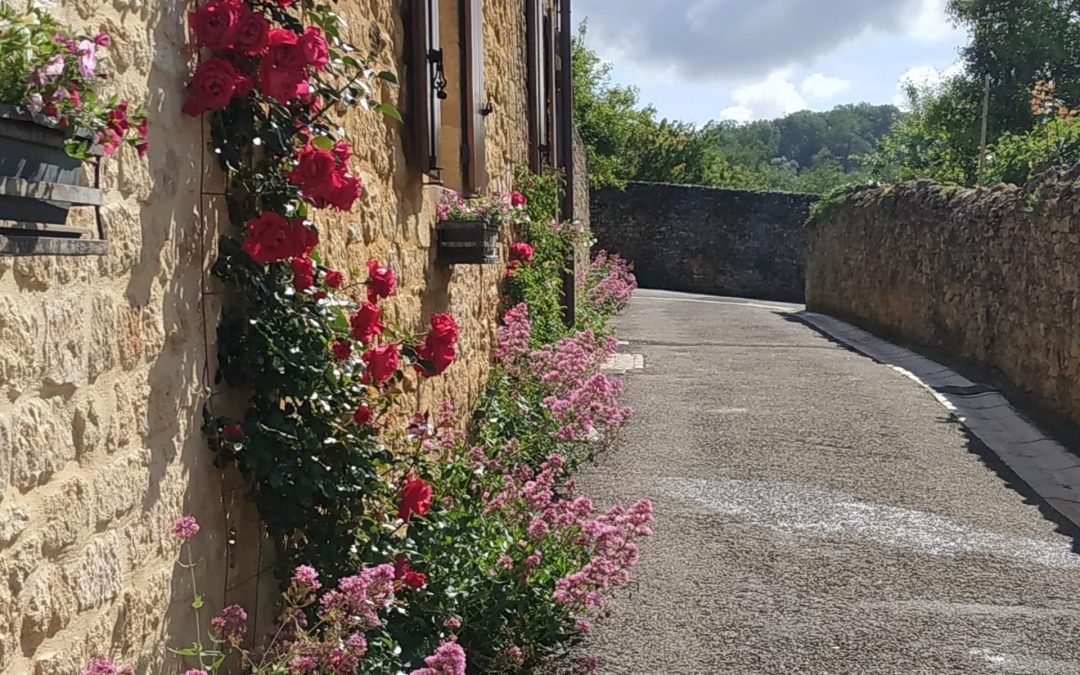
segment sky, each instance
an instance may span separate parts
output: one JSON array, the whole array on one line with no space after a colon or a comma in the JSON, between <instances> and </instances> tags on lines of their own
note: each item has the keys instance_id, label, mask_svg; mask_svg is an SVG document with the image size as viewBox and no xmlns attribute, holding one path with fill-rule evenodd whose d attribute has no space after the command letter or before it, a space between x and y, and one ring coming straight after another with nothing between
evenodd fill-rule
<instances>
[{"instance_id":1,"label":"sky","mask_svg":"<svg viewBox=\"0 0 1080 675\"><path fill-rule=\"evenodd\" d=\"M945 0L573 0L574 21L587 20L587 44L613 65L612 80L639 88L642 103L654 105L661 117L702 124L714 119L745 121L774 118L803 109L826 110L838 104L860 102L903 104L900 85L905 79L927 84L959 69L958 50L966 41L966 34L952 25L945 14Z\"/></svg>"}]
</instances>

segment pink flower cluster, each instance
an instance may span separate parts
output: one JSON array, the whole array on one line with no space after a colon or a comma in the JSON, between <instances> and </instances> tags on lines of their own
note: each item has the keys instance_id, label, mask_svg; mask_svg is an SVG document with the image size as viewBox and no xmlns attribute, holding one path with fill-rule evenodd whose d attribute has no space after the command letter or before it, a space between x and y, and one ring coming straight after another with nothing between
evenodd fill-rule
<instances>
[{"instance_id":1,"label":"pink flower cluster","mask_svg":"<svg viewBox=\"0 0 1080 675\"><path fill-rule=\"evenodd\" d=\"M378 613L386 609L394 599L395 570L393 565L385 564L370 568L365 568L360 574L344 578L339 581L337 589L326 592L320 600L322 607L320 614L323 619L332 619L338 623L346 623L357 629L366 630L382 625Z\"/></svg>"},{"instance_id":2,"label":"pink flower cluster","mask_svg":"<svg viewBox=\"0 0 1080 675\"><path fill-rule=\"evenodd\" d=\"M605 592L624 584L629 580L629 570L638 561L639 553L635 538L651 536L652 532L648 524L654 520L651 501L642 499L628 509L616 506L593 520L580 523L582 535L581 542L592 552L593 558L580 570L557 581L552 600L569 607L577 614L604 608Z\"/></svg>"},{"instance_id":3,"label":"pink flower cluster","mask_svg":"<svg viewBox=\"0 0 1080 675\"><path fill-rule=\"evenodd\" d=\"M594 257L588 269L579 272L579 281L585 288L588 301L596 308L604 308L615 313L625 308L637 286L636 278L632 272L630 264L618 255L601 250Z\"/></svg>"},{"instance_id":4,"label":"pink flower cluster","mask_svg":"<svg viewBox=\"0 0 1080 675\"><path fill-rule=\"evenodd\" d=\"M615 338L601 339L592 332L587 330L537 350L529 350L531 328L526 304L522 303L508 310L503 318L503 325L497 329L496 360L513 376L520 379L538 377L540 383L551 393L543 400L560 426L555 435L557 439L568 441L586 440L592 436L621 426L632 413L631 408L619 405L618 397L622 392L622 381L603 375L600 371L602 364L616 352Z\"/></svg>"},{"instance_id":5,"label":"pink flower cluster","mask_svg":"<svg viewBox=\"0 0 1080 675\"><path fill-rule=\"evenodd\" d=\"M466 656L464 650L455 641L451 640L443 643L434 654L425 658L425 663L427 667L414 670L409 675L466 675Z\"/></svg>"}]
</instances>

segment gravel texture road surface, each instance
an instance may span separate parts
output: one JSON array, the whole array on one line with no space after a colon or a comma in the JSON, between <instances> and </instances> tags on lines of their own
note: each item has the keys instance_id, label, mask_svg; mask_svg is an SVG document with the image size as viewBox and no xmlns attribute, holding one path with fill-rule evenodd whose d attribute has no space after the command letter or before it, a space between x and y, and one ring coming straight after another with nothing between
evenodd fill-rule
<instances>
[{"instance_id":1,"label":"gravel texture road surface","mask_svg":"<svg viewBox=\"0 0 1080 675\"><path fill-rule=\"evenodd\" d=\"M579 485L601 505L651 497L657 516L654 537L645 542L633 584L620 594L611 616L598 624L580 651L599 658L604 675L713 674L924 674L985 673L1068 675L1080 673L1080 557L1073 552L1074 542L986 462L980 448L929 391L897 371L839 346L791 317L791 305L640 290L618 326L624 352L644 356L644 368L627 371L625 401L637 411L615 446L580 475Z\"/></svg>"}]
</instances>

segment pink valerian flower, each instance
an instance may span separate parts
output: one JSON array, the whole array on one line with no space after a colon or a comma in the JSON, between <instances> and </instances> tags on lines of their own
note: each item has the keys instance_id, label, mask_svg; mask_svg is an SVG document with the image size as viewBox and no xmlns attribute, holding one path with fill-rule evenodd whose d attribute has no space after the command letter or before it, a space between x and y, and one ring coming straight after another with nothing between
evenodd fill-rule
<instances>
[{"instance_id":1,"label":"pink valerian flower","mask_svg":"<svg viewBox=\"0 0 1080 675\"><path fill-rule=\"evenodd\" d=\"M579 633L584 635L590 633L592 629L592 626L591 622L585 619L578 619L575 623L575 630Z\"/></svg>"},{"instance_id":2,"label":"pink valerian flower","mask_svg":"<svg viewBox=\"0 0 1080 675\"><path fill-rule=\"evenodd\" d=\"M300 595L305 595L321 588L318 572L312 567L308 565L300 565L295 570L290 582L290 589L295 591Z\"/></svg>"},{"instance_id":3,"label":"pink valerian flower","mask_svg":"<svg viewBox=\"0 0 1080 675\"><path fill-rule=\"evenodd\" d=\"M304 675L316 673L319 663L316 657L309 655L300 655L291 659L288 664L291 675Z\"/></svg>"},{"instance_id":4,"label":"pink valerian flower","mask_svg":"<svg viewBox=\"0 0 1080 675\"><path fill-rule=\"evenodd\" d=\"M446 619L443 623L444 627L450 630L457 630L461 628L461 620L457 617L451 617Z\"/></svg>"},{"instance_id":5,"label":"pink valerian flower","mask_svg":"<svg viewBox=\"0 0 1080 675\"><path fill-rule=\"evenodd\" d=\"M595 672L599 667L599 660L591 656L587 656L579 659L574 667L573 673L576 675L586 675Z\"/></svg>"},{"instance_id":6,"label":"pink valerian flower","mask_svg":"<svg viewBox=\"0 0 1080 675\"><path fill-rule=\"evenodd\" d=\"M185 672L184 675L210 675L207 671L200 669L192 669Z\"/></svg>"},{"instance_id":7,"label":"pink valerian flower","mask_svg":"<svg viewBox=\"0 0 1080 675\"><path fill-rule=\"evenodd\" d=\"M496 362L504 366L511 375L521 377L526 374L526 365L522 361L529 351L529 343L531 335L531 327L528 317L528 306L524 303L520 303L506 312L503 317L502 324L497 330L495 358Z\"/></svg>"},{"instance_id":8,"label":"pink valerian flower","mask_svg":"<svg viewBox=\"0 0 1080 675\"><path fill-rule=\"evenodd\" d=\"M628 262L617 255L600 250L592 260L590 266L579 273L578 282L584 287L587 301L597 308L613 312L621 311L626 306L637 287L636 279Z\"/></svg>"},{"instance_id":9,"label":"pink valerian flower","mask_svg":"<svg viewBox=\"0 0 1080 675\"><path fill-rule=\"evenodd\" d=\"M434 654L425 658L426 668L422 668L412 671L409 675L466 675L466 656L464 650L454 641L443 642Z\"/></svg>"},{"instance_id":10,"label":"pink valerian flower","mask_svg":"<svg viewBox=\"0 0 1080 675\"><path fill-rule=\"evenodd\" d=\"M248 617L246 611L240 606L235 604L223 608L219 614L210 620L210 625L219 632L220 638L234 644L238 644L246 634Z\"/></svg>"},{"instance_id":11,"label":"pink valerian flower","mask_svg":"<svg viewBox=\"0 0 1080 675\"><path fill-rule=\"evenodd\" d=\"M96 658L85 669L81 671L80 675L134 675L134 671L130 666L121 668L115 665L112 661L102 658Z\"/></svg>"},{"instance_id":12,"label":"pink valerian flower","mask_svg":"<svg viewBox=\"0 0 1080 675\"><path fill-rule=\"evenodd\" d=\"M382 625L378 614L392 603L394 596L395 571L393 565L386 564L371 568L364 568L359 575L347 577L340 580L337 588L324 594L321 599L320 617L326 619L332 617L337 623L362 631L368 630Z\"/></svg>"},{"instance_id":13,"label":"pink valerian flower","mask_svg":"<svg viewBox=\"0 0 1080 675\"><path fill-rule=\"evenodd\" d=\"M183 516L176 521L172 529L172 534L182 541L187 541L193 538L200 531L200 526L194 517L190 516Z\"/></svg>"}]
</instances>

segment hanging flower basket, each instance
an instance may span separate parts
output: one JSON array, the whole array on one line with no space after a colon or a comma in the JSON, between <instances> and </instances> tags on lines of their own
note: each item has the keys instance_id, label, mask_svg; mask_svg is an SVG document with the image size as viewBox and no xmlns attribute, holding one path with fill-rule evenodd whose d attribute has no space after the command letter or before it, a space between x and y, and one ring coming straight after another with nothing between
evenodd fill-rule
<instances>
[{"instance_id":1,"label":"hanging flower basket","mask_svg":"<svg viewBox=\"0 0 1080 675\"><path fill-rule=\"evenodd\" d=\"M47 226L51 236L62 236L70 207L84 205L97 206L101 204L101 190L81 186L84 161L69 155L64 148L71 134L43 116L22 112L11 106L0 105L0 219L10 228L37 230ZM69 236L79 236L81 230L72 229Z\"/></svg>"},{"instance_id":2,"label":"hanging flower basket","mask_svg":"<svg viewBox=\"0 0 1080 675\"><path fill-rule=\"evenodd\" d=\"M501 260L498 254L498 249L500 229L499 225L483 220L444 220L436 225L438 261L445 264L499 264Z\"/></svg>"}]
</instances>

